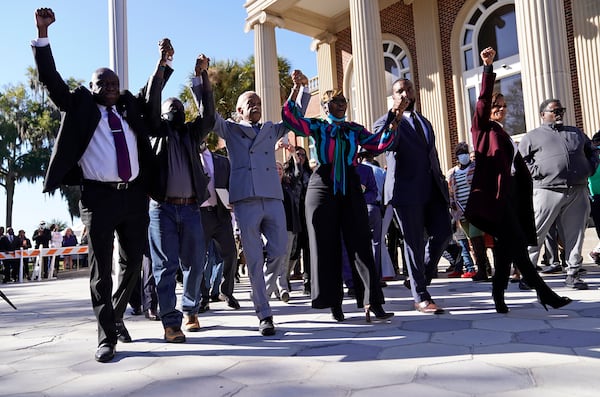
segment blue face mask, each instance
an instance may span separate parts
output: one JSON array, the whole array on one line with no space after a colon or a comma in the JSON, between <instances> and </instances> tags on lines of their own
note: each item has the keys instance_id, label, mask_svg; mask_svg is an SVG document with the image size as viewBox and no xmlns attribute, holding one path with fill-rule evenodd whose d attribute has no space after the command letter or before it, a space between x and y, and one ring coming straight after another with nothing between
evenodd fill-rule
<instances>
[{"instance_id":1,"label":"blue face mask","mask_svg":"<svg viewBox=\"0 0 600 397\"><path fill-rule=\"evenodd\" d=\"M330 122L343 122L346 120L346 116L344 115L343 117L339 118L334 116L330 113L326 115L328 116L327 117Z\"/></svg>"},{"instance_id":2,"label":"blue face mask","mask_svg":"<svg viewBox=\"0 0 600 397\"><path fill-rule=\"evenodd\" d=\"M460 164L464 165L468 165L470 162L470 156L467 152L466 154L461 154L457 155L458 160Z\"/></svg>"}]
</instances>

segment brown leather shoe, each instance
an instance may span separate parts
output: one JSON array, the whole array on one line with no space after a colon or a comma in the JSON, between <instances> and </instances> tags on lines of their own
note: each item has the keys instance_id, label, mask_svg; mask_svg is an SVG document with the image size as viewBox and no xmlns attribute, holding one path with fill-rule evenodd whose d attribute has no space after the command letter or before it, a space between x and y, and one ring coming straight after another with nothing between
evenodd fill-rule
<instances>
[{"instance_id":1,"label":"brown leather shoe","mask_svg":"<svg viewBox=\"0 0 600 397\"><path fill-rule=\"evenodd\" d=\"M171 343L184 343L186 340L186 338L182 331L180 327L165 327L165 331L164 338L166 342Z\"/></svg>"},{"instance_id":2,"label":"brown leather shoe","mask_svg":"<svg viewBox=\"0 0 600 397\"><path fill-rule=\"evenodd\" d=\"M426 300L419 303L415 303L415 309L420 312L422 313L429 314L440 314L444 313L444 310L431 301Z\"/></svg>"},{"instance_id":3,"label":"brown leather shoe","mask_svg":"<svg viewBox=\"0 0 600 397\"><path fill-rule=\"evenodd\" d=\"M192 332L196 332L200 331L200 326L197 314L192 314L194 315L185 315L184 318L185 323L184 326L186 330L187 331Z\"/></svg>"}]
</instances>

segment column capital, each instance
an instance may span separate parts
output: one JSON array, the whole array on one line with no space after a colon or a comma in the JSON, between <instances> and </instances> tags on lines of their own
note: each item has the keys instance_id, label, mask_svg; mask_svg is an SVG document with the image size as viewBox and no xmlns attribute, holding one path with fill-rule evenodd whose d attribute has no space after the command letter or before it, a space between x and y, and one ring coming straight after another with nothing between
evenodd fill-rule
<instances>
[{"instance_id":1,"label":"column capital","mask_svg":"<svg viewBox=\"0 0 600 397\"><path fill-rule=\"evenodd\" d=\"M248 18L247 18L244 30L246 33L253 29L256 24L271 24L282 29L285 25L285 22L281 17L262 11L254 15Z\"/></svg>"},{"instance_id":2,"label":"column capital","mask_svg":"<svg viewBox=\"0 0 600 397\"><path fill-rule=\"evenodd\" d=\"M310 46L311 51L317 51L322 44L331 44L337 41L337 35L334 34L329 32L323 32L323 33L314 38Z\"/></svg>"}]
</instances>

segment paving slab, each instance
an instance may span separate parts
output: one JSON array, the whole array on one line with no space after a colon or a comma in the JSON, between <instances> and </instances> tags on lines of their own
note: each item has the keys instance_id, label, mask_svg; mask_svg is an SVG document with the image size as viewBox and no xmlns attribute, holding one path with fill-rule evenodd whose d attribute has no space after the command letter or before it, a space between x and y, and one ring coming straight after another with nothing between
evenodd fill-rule
<instances>
[{"instance_id":1,"label":"paving slab","mask_svg":"<svg viewBox=\"0 0 600 397\"><path fill-rule=\"evenodd\" d=\"M446 312L438 316L423 315L414 310L410 293L399 280L388 282L385 309L396 313L389 321L366 323L363 312L348 298L343 306L347 321L336 323L329 311L311 309L309 298L301 294L301 281L293 281L290 303L271 300L277 332L273 337L261 337L249 294L248 279L244 276L234 291L243 308L234 311L223 302L211 302L209 311L200 315L201 332L187 334L186 344L166 344L161 323L126 313L125 321L134 341L128 344L118 343L116 360L105 364L95 362L96 326L89 298L88 276L85 270L61 273L56 280L0 285L1 290L18 306L16 311L0 300L0 396L161 396L170 395L322 397L455 396L526 397L597 396L600 385L600 267L585 260L589 290L577 291L564 287L564 274L543 276L559 294L571 297L575 301L562 309L545 311L537 301L534 291L519 291L516 285L510 284L505 297L511 310L508 314L497 314L494 309L490 283L476 283L462 279L448 279L443 272L448 263L440 263L440 277L433 280L430 292ZM589 228L584 248L587 253L595 244L596 238Z\"/></svg>"}]
</instances>

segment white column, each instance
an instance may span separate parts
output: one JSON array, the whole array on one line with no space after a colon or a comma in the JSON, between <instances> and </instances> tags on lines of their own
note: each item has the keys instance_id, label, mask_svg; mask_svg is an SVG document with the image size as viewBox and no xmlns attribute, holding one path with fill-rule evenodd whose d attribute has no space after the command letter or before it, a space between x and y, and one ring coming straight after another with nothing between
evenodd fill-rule
<instances>
[{"instance_id":1,"label":"white column","mask_svg":"<svg viewBox=\"0 0 600 397\"><path fill-rule=\"evenodd\" d=\"M128 89L128 61L127 32L127 0L108 0L109 34L110 67L119 77L121 89Z\"/></svg>"},{"instance_id":2,"label":"white column","mask_svg":"<svg viewBox=\"0 0 600 397\"><path fill-rule=\"evenodd\" d=\"M337 69L336 67L335 46L336 36L327 32L314 39L311 45L311 50L317 52L317 66L319 86L319 99L327 90L338 89Z\"/></svg>"},{"instance_id":3,"label":"white column","mask_svg":"<svg viewBox=\"0 0 600 397\"><path fill-rule=\"evenodd\" d=\"M439 35L438 8L436 0L421 0L412 3L416 46L416 53L418 61L418 68L420 108L423 115L431 121L436 134L436 145L442 170L446 170L452 166L453 160L449 131L448 112L443 73L439 65L443 64L441 45L441 40Z\"/></svg>"},{"instance_id":4,"label":"white column","mask_svg":"<svg viewBox=\"0 0 600 397\"><path fill-rule=\"evenodd\" d=\"M581 107L584 132L591 136L600 129L600 65L598 61L600 57L600 2L596 0L577 0L572 2L574 33L574 38L580 98L576 98Z\"/></svg>"},{"instance_id":5,"label":"white column","mask_svg":"<svg viewBox=\"0 0 600 397\"><path fill-rule=\"evenodd\" d=\"M375 120L386 112L386 94L384 74L385 72L383 54L379 5L379 1L350 0L350 13L354 74L357 96L349 99L356 103L357 114L354 121L358 122L370 130Z\"/></svg>"},{"instance_id":6,"label":"white column","mask_svg":"<svg viewBox=\"0 0 600 397\"><path fill-rule=\"evenodd\" d=\"M564 0L515 0L515 7L520 58L522 69L522 80L525 116L527 129L530 130L540 125L539 105L546 99L553 98L559 99L564 107L568 108L565 118L568 124L575 124L574 108L565 19Z\"/></svg>"},{"instance_id":7,"label":"white column","mask_svg":"<svg viewBox=\"0 0 600 397\"><path fill-rule=\"evenodd\" d=\"M262 102L262 121L281 121L281 105L278 63L276 44L275 29L276 26L283 27L283 21L278 17L270 15L265 12L261 12L258 16L246 24L246 31L254 29L255 83L255 90L260 97Z\"/></svg>"}]
</instances>

